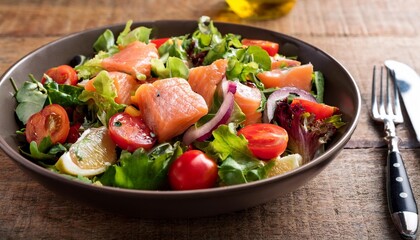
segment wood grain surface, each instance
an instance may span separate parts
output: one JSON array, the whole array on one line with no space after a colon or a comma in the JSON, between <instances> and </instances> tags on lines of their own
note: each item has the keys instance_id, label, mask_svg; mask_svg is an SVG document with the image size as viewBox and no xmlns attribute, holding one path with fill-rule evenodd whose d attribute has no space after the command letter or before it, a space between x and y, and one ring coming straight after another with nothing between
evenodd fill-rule
<instances>
[{"instance_id":1,"label":"wood grain surface","mask_svg":"<svg viewBox=\"0 0 420 240\"><path fill-rule=\"evenodd\" d=\"M39 47L68 34L109 24L123 23L130 19L137 21L146 21L166 19L187 19L196 20L204 14L220 21L230 21L277 31L296 37L318 47L330 54L345 66L357 82L362 94L362 112L358 126L352 138L341 153L323 172L310 182L294 192L284 195L273 201L249 209L207 218L156 220L129 217L111 214L63 198L47 190L22 172L1 150L0 153L0 239L240 239L244 240L265 239L399 239L389 216L385 193L385 167L386 147L382 139L382 125L373 123L368 114L370 97L371 69L374 64L380 64L386 59L395 59L405 62L420 72L420 1L413 0L299 0L290 14L284 17L267 21L240 20L227 10L223 1L211 0L123 0L119 1L107 0L96 1L74 0L0 0L0 74L25 55ZM416 198L420 200L420 144L416 142L409 121L404 125L398 125L397 130L401 140L401 149Z\"/></svg>"}]
</instances>

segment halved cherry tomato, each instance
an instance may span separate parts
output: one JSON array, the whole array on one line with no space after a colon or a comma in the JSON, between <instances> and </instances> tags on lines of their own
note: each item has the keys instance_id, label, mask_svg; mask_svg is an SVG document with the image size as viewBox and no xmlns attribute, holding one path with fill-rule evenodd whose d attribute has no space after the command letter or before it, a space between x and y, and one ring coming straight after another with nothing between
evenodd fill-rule
<instances>
[{"instance_id":1,"label":"halved cherry tomato","mask_svg":"<svg viewBox=\"0 0 420 240\"><path fill-rule=\"evenodd\" d=\"M45 74L47 75L59 84L73 85L77 85L78 82L78 78L77 73L71 66L67 65L59 65L61 66L51 68L46 71ZM45 76L41 79L41 83L44 84L46 80Z\"/></svg>"},{"instance_id":2,"label":"halved cherry tomato","mask_svg":"<svg viewBox=\"0 0 420 240\"><path fill-rule=\"evenodd\" d=\"M270 56L274 56L278 53L279 49L279 45L280 44L269 41L263 40L249 39L245 38L241 41L243 45L248 46L258 46L265 50L269 55Z\"/></svg>"},{"instance_id":3,"label":"halved cherry tomato","mask_svg":"<svg viewBox=\"0 0 420 240\"><path fill-rule=\"evenodd\" d=\"M50 136L52 144L61 143L65 143L66 140L69 133L70 125L69 119L66 110L61 106L57 104L52 104L47 106L39 112L31 116L27 121L25 133L27 142L30 143L34 141L39 145L42 140L46 137Z\"/></svg>"},{"instance_id":4,"label":"halved cherry tomato","mask_svg":"<svg viewBox=\"0 0 420 240\"><path fill-rule=\"evenodd\" d=\"M210 158L205 154L199 150L188 150L175 160L174 160L169 169L168 175L171 188L175 190L183 190L202 189L214 187L216 183L218 176L218 168L216 162Z\"/></svg>"},{"instance_id":5,"label":"halved cherry tomato","mask_svg":"<svg viewBox=\"0 0 420 240\"><path fill-rule=\"evenodd\" d=\"M159 38L157 39L151 39L150 42L155 44L156 46L156 48L158 48L162 45L168 40L171 38Z\"/></svg>"},{"instance_id":6,"label":"halved cherry tomato","mask_svg":"<svg viewBox=\"0 0 420 240\"><path fill-rule=\"evenodd\" d=\"M288 140L288 135L287 131L283 128L279 126L274 124L260 123L254 123L246 126L238 131L238 135L243 135L248 141L248 147L254 156L262 160L269 160L275 158L280 155L284 152L287 146Z\"/></svg>"},{"instance_id":7,"label":"halved cherry tomato","mask_svg":"<svg viewBox=\"0 0 420 240\"><path fill-rule=\"evenodd\" d=\"M304 108L306 112L312 113L315 115L315 119L317 120L324 119L330 117L336 112L338 111L338 107L331 106L324 104L311 101L299 98L294 98L291 104L291 106L297 105L301 105Z\"/></svg>"},{"instance_id":8,"label":"halved cherry tomato","mask_svg":"<svg viewBox=\"0 0 420 240\"><path fill-rule=\"evenodd\" d=\"M141 117L132 116L126 113L118 113L110 118L108 127L111 139L121 148L131 152L134 152L136 149L141 148L148 150L153 147L156 141L156 137L155 137L150 129L143 121Z\"/></svg>"}]
</instances>

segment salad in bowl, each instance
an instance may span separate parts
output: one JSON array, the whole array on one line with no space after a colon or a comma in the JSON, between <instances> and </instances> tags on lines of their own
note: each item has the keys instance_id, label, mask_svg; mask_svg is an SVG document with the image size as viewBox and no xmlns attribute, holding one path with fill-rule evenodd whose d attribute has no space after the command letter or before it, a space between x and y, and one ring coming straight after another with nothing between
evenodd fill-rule
<instances>
[{"instance_id":1,"label":"salad in bowl","mask_svg":"<svg viewBox=\"0 0 420 240\"><path fill-rule=\"evenodd\" d=\"M201 17L194 32L190 34L160 38L151 37L154 29L143 26L132 28L132 22L128 21L123 31L117 35L106 29L93 44L94 56L77 55L67 64L45 69L42 79L36 79L33 75L19 87L12 78L17 103L15 112L20 129L16 132L22 143L19 149L21 154L49 170L73 179L100 186L146 190L184 190L203 189L248 183L279 175L308 163L322 151L325 143L344 125L339 108L324 103L324 75L309 62L300 62L296 56L284 56L279 53L279 44L269 40L245 38L233 33L222 34L209 17Z\"/></svg>"}]
</instances>

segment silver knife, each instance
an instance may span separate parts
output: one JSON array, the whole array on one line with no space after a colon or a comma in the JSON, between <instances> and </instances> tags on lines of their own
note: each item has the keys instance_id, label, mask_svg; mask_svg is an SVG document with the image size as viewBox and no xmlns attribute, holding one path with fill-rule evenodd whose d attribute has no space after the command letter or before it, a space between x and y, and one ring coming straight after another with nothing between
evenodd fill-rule
<instances>
[{"instance_id":1,"label":"silver knife","mask_svg":"<svg viewBox=\"0 0 420 240\"><path fill-rule=\"evenodd\" d=\"M420 142L420 107L419 109L420 101L420 77L412 68L405 64L394 60L386 60L384 65L394 73L395 78L400 94L402 98L413 128L415 132L417 141Z\"/></svg>"}]
</instances>

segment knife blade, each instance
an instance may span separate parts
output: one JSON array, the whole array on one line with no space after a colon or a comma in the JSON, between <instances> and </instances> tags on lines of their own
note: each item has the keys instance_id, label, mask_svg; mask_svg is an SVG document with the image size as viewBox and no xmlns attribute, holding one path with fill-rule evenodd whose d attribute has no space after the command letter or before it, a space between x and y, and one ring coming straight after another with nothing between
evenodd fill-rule
<instances>
[{"instance_id":1,"label":"knife blade","mask_svg":"<svg viewBox=\"0 0 420 240\"><path fill-rule=\"evenodd\" d=\"M420 142L420 110L419 106L420 102L420 78L416 71L409 66L403 63L393 60L386 60L384 63L386 67L392 71L395 78L398 89L401 96L409 118L413 128L415 132L417 141Z\"/></svg>"}]
</instances>

